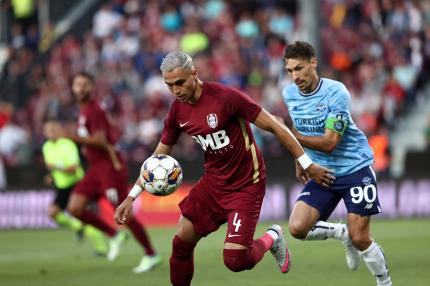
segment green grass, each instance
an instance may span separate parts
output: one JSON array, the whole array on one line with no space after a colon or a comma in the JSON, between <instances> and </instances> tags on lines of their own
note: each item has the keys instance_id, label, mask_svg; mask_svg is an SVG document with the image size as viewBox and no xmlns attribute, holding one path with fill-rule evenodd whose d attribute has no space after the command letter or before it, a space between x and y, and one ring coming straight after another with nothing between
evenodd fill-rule
<instances>
[{"instance_id":1,"label":"green grass","mask_svg":"<svg viewBox=\"0 0 430 286\"><path fill-rule=\"evenodd\" d=\"M154 228L149 230L152 240L165 259L162 266L149 273L136 275L131 272L131 268L139 262L142 253L133 239L126 244L120 257L115 262L108 262L103 258L92 257L90 243L76 244L72 232L65 230L42 230L0 231L0 285L15 286L39 285L44 286L54 285L68 286L145 285L169 285L168 259L171 248L171 239L175 231L174 228ZM254 286L299 285L303 286L310 285L328 286L337 285L375 285L374 279L367 270L365 265L361 264L359 270L352 272L346 268L343 249L338 241L329 240L320 242L301 242L286 236L292 253L293 264L290 273L283 275L279 273L272 257L268 255L252 270L234 274L223 267L222 252L225 228L221 229L200 242L195 252L195 273L192 285L213 286L217 285ZM430 220L418 219L416 220L374 220L372 228L374 237L384 248L394 285L429 285L430 277ZM256 233L261 234L268 225L260 225Z\"/></svg>"}]
</instances>

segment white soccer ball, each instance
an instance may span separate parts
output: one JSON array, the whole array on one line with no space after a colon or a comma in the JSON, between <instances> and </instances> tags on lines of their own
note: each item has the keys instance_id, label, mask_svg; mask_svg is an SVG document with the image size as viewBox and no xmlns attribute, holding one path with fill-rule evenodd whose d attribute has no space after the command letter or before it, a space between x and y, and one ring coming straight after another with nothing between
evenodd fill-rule
<instances>
[{"instance_id":1,"label":"white soccer ball","mask_svg":"<svg viewBox=\"0 0 430 286\"><path fill-rule=\"evenodd\" d=\"M183 176L181 167L179 163L171 156L162 154L153 155L146 160L142 165L140 172L139 180L143 188L148 192L154 195L159 196L166 196L173 193L178 188L182 181Z\"/></svg>"}]
</instances>

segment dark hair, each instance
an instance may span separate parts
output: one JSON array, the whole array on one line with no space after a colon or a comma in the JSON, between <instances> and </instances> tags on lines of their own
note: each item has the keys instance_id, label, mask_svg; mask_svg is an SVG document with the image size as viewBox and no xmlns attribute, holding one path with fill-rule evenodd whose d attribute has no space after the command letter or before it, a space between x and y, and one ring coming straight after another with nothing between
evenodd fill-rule
<instances>
[{"instance_id":1,"label":"dark hair","mask_svg":"<svg viewBox=\"0 0 430 286\"><path fill-rule=\"evenodd\" d=\"M81 71L73 75L72 80L71 78L71 83L73 83L73 81L74 81L76 77L83 77L87 78L92 84L94 82L94 78L93 75L90 74L84 71Z\"/></svg>"},{"instance_id":2,"label":"dark hair","mask_svg":"<svg viewBox=\"0 0 430 286\"><path fill-rule=\"evenodd\" d=\"M297 41L287 46L284 53L284 60L291 59L289 58L297 59L301 59L310 60L315 57L315 50L312 45L306 42L301 41Z\"/></svg>"}]
</instances>

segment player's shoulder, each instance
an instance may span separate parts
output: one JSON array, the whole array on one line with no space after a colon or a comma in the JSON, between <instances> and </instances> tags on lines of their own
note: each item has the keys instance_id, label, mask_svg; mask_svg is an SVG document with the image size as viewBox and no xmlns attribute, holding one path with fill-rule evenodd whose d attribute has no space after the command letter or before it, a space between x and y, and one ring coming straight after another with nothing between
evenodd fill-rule
<instances>
[{"instance_id":1,"label":"player's shoulder","mask_svg":"<svg viewBox=\"0 0 430 286\"><path fill-rule=\"evenodd\" d=\"M299 95L299 91L297 85L293 83L292 83L285 86L282 91L282 95L284 99L291 99L296 97Z\"/></svg>"},{"instance_id":2,"label":"player's shoulder","mask_svg":"<svg viewBox=\"0 0 430 286\"><path fill-rule=\"evenodd\" d=\"M326 78L322 78L323 84L322 88L332 91L347 91L347 89L345 85L341 82L333 79Z\"/></svg>"},{"instance_id":3,"label":"player's shoulder","mask_svg":"<svg viewBox=\"0 0 430 286\"><path fill-rule=\"evenodd\" d=\"M216 93L216 94L221 96L223 95L227 95L230 93L240 92L239 90L232 87L227 86L223 84L216 82L204 82L204 87L206 91L207 92L213 94L211 93Z\"/></svg>"},{"instance_id":4,"label":"player's shoulder","mask_svg":"<svg viewBox=\"0 0 430 286\"><path fill-rule=\"evenodd\" d=\"M74 141L70 139L65 137L62 137L58 139L58 142L63 145L70 146L75 146L75 145Z\"/></svg>"},{"instance_id":5,"label":"player's shoulder","mask_svg":"<svg viewBox=\"0 0 430 286\"><path fill-rule=\"evenodd\" d=\"M53 144L52 140L46 140L42 145L42 151L45 152L50 148L51 148L52 144Z\"/></svg>"},{"instance_id":6,"label":"player's shoulder","mask_svg":"<svg viewBox=\"0 0 430 286\"><path fill-rule=\"evenodd\" d=\"M100 102L94 99L87 104L83 111L84 114L88 117L98 115L105 112L105 110L102 106Z\"/></svg>"}]
</instances>

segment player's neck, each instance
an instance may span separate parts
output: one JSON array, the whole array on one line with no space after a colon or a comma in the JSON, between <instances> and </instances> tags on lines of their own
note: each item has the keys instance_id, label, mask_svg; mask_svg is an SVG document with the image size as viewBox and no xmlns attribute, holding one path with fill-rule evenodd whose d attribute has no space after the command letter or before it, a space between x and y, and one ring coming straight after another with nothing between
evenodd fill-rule
<instances>
[{"instance_id":1,"label":"player's neck","mask_svg":"<svg viewBox=\"0 0 430 286\"><path fill-rule=\"evenodd\" d=\"M89 99L91 98L79 101L79 105L80 107L84 107L88 105L90 103L91 99Z\"/></svg>"},{"instance_id":2,"label":"player's neck","mask_svg":"<svg viewBox=\"0 0 430 286\"><path fill-rule=\"evenodd\" d=\"M195 90L193 99L188 102L189 104L193 104L197 103L199 99L201 96L202 91L203 83L202 81L198 79L196 84L196 88Z\"/></svg>"},{"instance_id":3,"label":"player's neck","mask_svg":"<svg viewBox=\"0 0 430 286\"><path fill-rule=\"evenodd\" d=\"M301 90L302 92L303 93L308 94L313 92L318 87L320 80L320 78L317 74L314 78L314 80L305 90Z\"/></svg>"}]
</instances>

